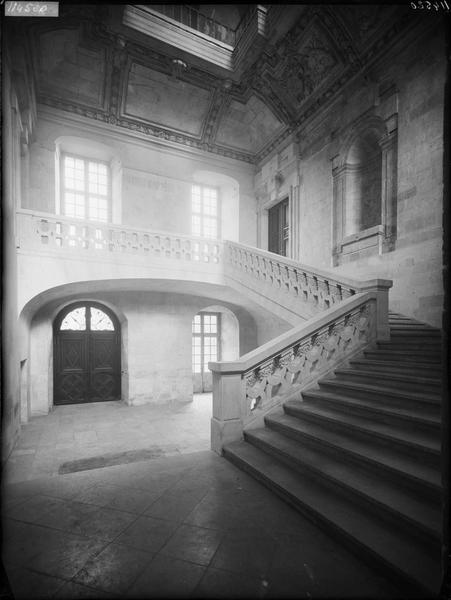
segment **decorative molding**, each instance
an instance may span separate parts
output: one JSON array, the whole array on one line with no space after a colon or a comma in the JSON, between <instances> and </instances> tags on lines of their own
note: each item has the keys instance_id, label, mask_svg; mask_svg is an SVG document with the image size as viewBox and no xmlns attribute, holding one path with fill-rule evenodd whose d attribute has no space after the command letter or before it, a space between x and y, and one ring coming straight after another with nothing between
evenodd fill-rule
<instances>
[{"instance_id":1,"label":"decorative molding","mask_svg":"<svg viewBox=\"0 0 451 600\"><path fill-rule=\"evenodd\" d=\"M37 101L45 106L50 107L97 122L115 126L124 132L133 132L152 140L159 142L178 145L189 150L205 151L205 145L202 141L158 127L146 125L138 121L134 121L130 119L122 118L118 119L115 115L81 106L67 103L51 97L40 96ZM254 158L252 155L221 148L220 146L212 145L209 151L210 154L239 161L250 164L254 164Z\"/></svg>"}]
</instances>

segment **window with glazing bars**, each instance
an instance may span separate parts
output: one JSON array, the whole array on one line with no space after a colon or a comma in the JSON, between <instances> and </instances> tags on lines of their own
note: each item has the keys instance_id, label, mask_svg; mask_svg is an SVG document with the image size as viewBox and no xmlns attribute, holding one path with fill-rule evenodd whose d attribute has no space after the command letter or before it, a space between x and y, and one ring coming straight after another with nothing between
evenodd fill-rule
<instances>
[{"instance_id":1,"label":"window with glazing bars","mask_svg":"<svg viewBox=\"0 0 451 600\"><path fill-rule=\"evenodd\" d=\"M219 201L217 188L200 185L192 185L192 235L210 238L219 238Z\"/></svg>"},{"instance_id":2,"label":"window with glazing bars","mask_svg":"<svg viewBox=\"0 0 451 600\"><path fill-rule=\"evenodd\" d=\"M200 313L194 317L192 324L192 365L194 373L201 373L208 370L208 362L220 360L219 340L220 330L220 315L213 313Z\"/></svg>"},{"instance_id":3,"label":"window with glazing bars","mask_svg":"<svg viewBox=\"0 0 451 600\"><path fill-rule=\"evenodd\" d=\"M81 219L108 222L110 214L110 175L107 163L96 161L73 155L64 154L61 163L61 179L62 211L65 216Z\"/></svg>"}]
</instances>

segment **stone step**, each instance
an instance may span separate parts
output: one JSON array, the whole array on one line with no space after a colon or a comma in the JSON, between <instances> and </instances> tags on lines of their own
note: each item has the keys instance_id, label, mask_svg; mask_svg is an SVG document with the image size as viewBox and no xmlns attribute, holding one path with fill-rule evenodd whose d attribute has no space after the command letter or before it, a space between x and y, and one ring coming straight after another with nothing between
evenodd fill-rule
<instances>
[{"instance_id":1,"label":"stone step","mask_svg":"<svg viewBox=\"0 0 451 600\"><path fill-rule=\"evenodd\" d=\"M356 381L366 383L375 386L381 386L385 388L392 385L396 388L400 387L404 390L409 390L427 393L429 391L434 394L440 394L442 385L440 379L425 375L418 374L407 374L403 372L375 372L370 369L368 370L361 367L360 369L344 368L336 369L334 372L337 378L343 380Z\"/></svg>"},{"instance_id":2,"label":"stone step","mask_svg":"<svg viewBox=\"0 0 451 600\"><path fill-rule=\"evenodd\" d=\"M390 341L376 342L376 348L399 348L407 350L418 350L430 352L441 352L442 344L441 340L433 340L429 338L422 339L411 337L407 339L395 336L391 336Z\"/></svg>"},{"instance_id":3,"label":"stone step","mask_svg":"<svg viewBox=\"0 0 451 600\"><path fill-rule=\"evenodd\" d=\"M330 487L313 478L303 477L279 461L244 441L240 441L224 446L224 456L255 477L299 510L320 524L358 554L378 563L388 573L398 579L408 583L415 595L438 594L440 582L440 551L432 553L430 547L419 544L413 544L410 537L400 536L398 531L372 515L360 506L350 503L348 499L331 491Z\"/></svg>"},{"instance_id":4,"label":"stone step","mask_svg":"<svg viewBox=\"0 0 451 600\"><path fill-rule=\"evenodd\" d=\"M345 461L349 461L358 466L372 471L382 477L389 478L411 490L414 494L426 497L429 501L439 503L441 489L441 476L438 467L417 461L411 454L400 453L392 444L380 444L376 438L367 439L354 435L349 431L331 427L328 421L317 421L298 418L299 414L293 411L287 412L284 406L285 411L279 411L265 417L265 423L268 428L275 429L305 445L309 445L342 456Z\"/></svg>"},{"instance_id":5,"label":"stone step","mask_svg":"<svg viewBox=\"0 0 451 600\"><path fill-rule=\"evenodd\" d=\"M353 381L335 378L329 379L321 379L318 383L321 389L326 389L334 391L341 391L352 397L366 399L370 397L377 399L381 397L388 398L400 399L413 402L431 404L440 400L439 390L433 391L429 390L428 392L407 390L402 387L395 388L390 386L388 382L384 385L370 382L366 383L358 381Z\"/></svg>"},{"instance_id":6,"label":"stone step","mask_svg":"<svg viewBox=\"0 0 451 600\"><path fill-rule=\"evenodd\" d=\"M382 518L388 520L396 527L401 527L404 532L417 536L425 542L435 545L440 541L442 515L439 507L401 487L394 482L387 479L382 479L373 471L350 464L340 455L302 444L274 429L262 428L245 431L245 440L271 454L288 465L294 465L299 472L323 478L333 488L346 493L351 500L365 503L368 510L372 510Z\"/></svg>"},{"instance_id":7,"label":"stone step","mask_svg":"<svg viewBox=\"0 0 451 600\"><path fill-rule=\"evenodd\" d=\"M421 338L422 336L429 337L441 337L441 330L437 328L430 327L420 324L396 323L392 323L390 326L390 331L392 335L394 334L409 337L407 336L418 334Z\"/></svg>"},{"instance_id":8,"label":"stone step","mask_svg":"<svg viewBox=\"0 0 451 600\"><path fill-rule=\"evenodd\" d=\"M310 402L314 401L316 405L328 407L338 411L342 411L347 414L351 413L386 423L391 423L395 425L409 427L412 433L417 427L420 431L429 430L439 436L441 422L439 407L433 405L425 408L420 411L408 406L392 406L389 404L382 405L378 402L359 398L356 399L340 394L325 392L321 389L318 390L312 389L302 393L304 400Z\"/></svg>"},{"instance_id":9,"label":"stone step","mask_svg":"<svg viewBox=\"0 0 451 600\"><path fill-rule=\"evenodd\" d=\"M429 431L410 431L404 427L377 421L370 421L366 418L355 414L346 414L342 412L307 402L289 401L284 404L284 411L288 414L298 418L308 420L322 426L326 429L337 431L350 437L355 436L364 444L377 443L390 449L393 453L402 452L404 456L409 455L415 459L412 467L417 468L417 463L421 462L434 472L439 463L441 446L439 439ZM431 490L440 490L440 476L435 485L431 485Z\"/></svg>"},{"instance_id":10,"label":"stone step","mask_svg":"<svg viewBox=\"0 0 451 600\"><path fill-rule=\"evenodd\" d=\"M352 368L366 370L370 370L375 372L386 373L396 372L397 373L416 374L430 376L440 381L442 376L442 366L429 363L414 363L407 361L385 361L366 358L357 358L349 361L349 364Z\"/></svg>"},{"instance_id":11,"label":"stone step","mask_svg":"<svg viewBox=\"0 0 451 600\"><path fill-rule=\"evenodd\" d=\"M437 351L431 352L426 352L420 349L415 349L411 350L407 349L393 349L381 346L379 342L377 349L373 349L364 350L363 355L371 359L396 361L400 361L404 362L407 361L415 363L419 361L436 364L437 366L441 364L441 353Z\"/></svg>"}]
</instances>

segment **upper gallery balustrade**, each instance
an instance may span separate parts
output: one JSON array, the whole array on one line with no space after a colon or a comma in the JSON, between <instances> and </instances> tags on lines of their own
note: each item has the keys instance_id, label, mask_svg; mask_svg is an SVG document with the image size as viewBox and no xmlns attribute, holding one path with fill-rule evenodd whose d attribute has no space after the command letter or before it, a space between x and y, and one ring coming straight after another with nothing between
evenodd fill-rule
<instances>
[{"instance_id":1,"label":"upper gallery balustrade","mask_svg":"<svg viewBox=\"0 0 451 600\"><path fill-rule=\"evenodd\" d=\"M28 211L20 211L18 215L18 232L20 248L55 253L70 252L83 258L87 253L99 259L109 260L109 255L128 254L142 255L150 259L174 259L186 261L218 264L221 258L222 246L218 240L181 235L165 232L156 232L144 229L123 227L118 225L72 219L59 216L38 214Z\"/></svg>"},{"instance_id":2,"label":"upper gallery balustrade","mask_svg":"<svg viewBox=\"0 0 451 600\"><path fill-rule=\"evenodd\" d=\"M120 225L87 221L25 210L17 212L17 245L19 253L23 255L22 268L32 272L38 258L41 266L47 264L54 273L53 278L41 279L41 284L50 287L74 281L99 279L110 278L157 278L192 280L231 286L291 323L296 324L336 305L359 292L366 290L371 282L358 282L307 266L279 255L233 242L137 228L124 227ZM67 268L56 267L63 262L67 261Z\"/></svg>"}]
</instances>

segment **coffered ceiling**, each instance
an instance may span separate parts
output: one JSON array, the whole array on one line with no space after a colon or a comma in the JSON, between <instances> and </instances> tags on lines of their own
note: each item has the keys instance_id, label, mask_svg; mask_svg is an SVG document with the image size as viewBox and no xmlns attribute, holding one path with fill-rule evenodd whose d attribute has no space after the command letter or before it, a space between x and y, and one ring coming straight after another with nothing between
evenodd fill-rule
<instances>
[{"instance_id":1,"label":"coffered ceiling","mask_svg":"<svg viewBox=\"0 0 451 600\"><path fill-rule=\"evenodd\" d=\"M18 19L8 26L9 45L13 49L26 43L26 54L32 67L37 102L108 123L124 130L138 131L150 138L157 138L250 162L261 160L283 138L293 132L322 105L333 98L348 79L357 73L388 45L412 25L412 19L403 7L360 5L264 5L262 16L247 47L228 48L240 55L227 67L206 59L196 50L199 46L179 48L170 36L166 41L150 36L145 26L140 30L124 24L125 5L61 5L59 19ZM235 5L236 10L229 19L234 25L242 16ZM219 4L214 15L216 19L222 18ZM249 13L256 5L247 5ZM20 77L20 69L16 68L16 77Z\"/></svg>"}]
</instances>

